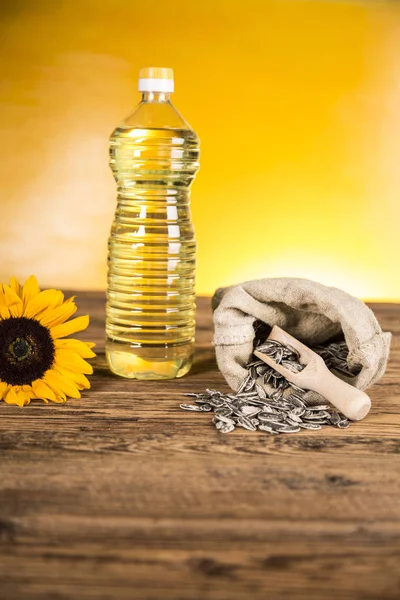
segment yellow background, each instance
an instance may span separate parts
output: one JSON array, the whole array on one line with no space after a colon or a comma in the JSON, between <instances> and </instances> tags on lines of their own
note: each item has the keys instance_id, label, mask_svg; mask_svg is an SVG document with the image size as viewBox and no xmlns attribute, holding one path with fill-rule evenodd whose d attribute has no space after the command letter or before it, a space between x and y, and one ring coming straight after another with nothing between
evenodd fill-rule
<instances>
[{"instance_id":1,"label":"yellow background","mask_svg":"<svg viewBox=\"0 0 400 600\"><path fill-rule=\"evenodd\" d=\"M1 89L1 138L0 277L3 282L13 273L22 278L35 272L42 285L81 288L105 288L106 243L115 203L115 185L108 167L108 135L138 101L137 72L141 66L173 66L177 85L174 103L202 138L201 170L192 188L193 214L199 244L197 280L199 293L212 293L216 287L254 278L274 276L304 276L337 286L364 298L400 300L399 256L400 252L400 7L398 2L254 0L108 0L3 0L0 7Z\"/></svg>"}]
</instances>

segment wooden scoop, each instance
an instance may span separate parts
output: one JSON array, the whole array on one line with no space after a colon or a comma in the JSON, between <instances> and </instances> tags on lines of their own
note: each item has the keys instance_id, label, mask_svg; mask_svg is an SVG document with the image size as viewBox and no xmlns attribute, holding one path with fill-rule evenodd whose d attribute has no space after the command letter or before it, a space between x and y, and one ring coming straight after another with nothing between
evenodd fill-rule
<instances>
[{"instance_id":1,"label":"wooden scoop","mask_svg":"<svg viewBox=\"0 0 400 600\"><path fill-rule=\"evenodd\" d=\"M363 419L369 412L371 405L370 397L362 391L343 381L330 372L321 356L316 353L279 327L274 325L268 338L290 346L299 352L299 362L306 367L302 371L295 373L278 364L270 357L258 351L253 352L257 357L273 368L290 382L299 387L317 392L325 398L349 419L356 421Z\"/></svg>"}]
</instances>

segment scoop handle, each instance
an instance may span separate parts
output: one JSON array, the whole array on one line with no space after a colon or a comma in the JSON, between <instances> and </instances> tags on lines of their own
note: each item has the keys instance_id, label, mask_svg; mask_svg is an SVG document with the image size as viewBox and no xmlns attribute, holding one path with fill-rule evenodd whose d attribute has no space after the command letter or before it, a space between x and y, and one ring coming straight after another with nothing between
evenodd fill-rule
<instances>
[{"instance_id":1,"label":"scoop handle","mask_svg":"<svg viewBox=\"0 0 400 600\"><path fill-rule=\"evenodd\" d=\"M343 381L327 370L321 378L317 386L314 386L314 390L320 394L325 398L350 420L358 421L364 418L368 413L371 407L371 401L369 397L366 393Z\"/></svg>"}]
</instances>

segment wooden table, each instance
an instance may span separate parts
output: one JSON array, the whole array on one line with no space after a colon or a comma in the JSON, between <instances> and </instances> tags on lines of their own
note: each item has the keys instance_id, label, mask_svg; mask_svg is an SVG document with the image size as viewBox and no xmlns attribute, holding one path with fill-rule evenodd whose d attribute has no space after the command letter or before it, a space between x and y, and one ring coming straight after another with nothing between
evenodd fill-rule
<instances>
[{"instance_id":1,"label":"wooden table","mask_svg":"<svg viewBox=\"0 0 400 600\"><path fill-rule=\"evenodd\" d=\"M366 420L345 430L330 428L277 437L240 430L228 435L218 433L210 423L210 414L185 413L178 408L183 393L211 387L228 389L217 369L212 346L212 321L209 299L199 299L196 362L189 376L171 382L134 382L114 377L107 371L103 344L104 300L100 293L80 293L80 307L93 316L90 328L82 337L98 342L92 389L81 399L62 405L33 404L23 410L0 404L0 600L89 599L187 600L286 599L379 600L400 598L400 385L398 370L400 363L400 305L377 305L373 307L384 329L394 332L391 360L385 378L371 389L373 408Z\"/></svg>"}]
</instances>

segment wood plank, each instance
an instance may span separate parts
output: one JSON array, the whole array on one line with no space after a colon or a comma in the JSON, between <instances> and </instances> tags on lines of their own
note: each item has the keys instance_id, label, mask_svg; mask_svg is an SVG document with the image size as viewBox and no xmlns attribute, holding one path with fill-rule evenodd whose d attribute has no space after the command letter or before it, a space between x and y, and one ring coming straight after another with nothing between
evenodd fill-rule
<instances>
[{"instance_id":1,"label":"wood plank","mask_svg":"<svg viewBox=\"0 0 400 600\"><path fill-rule=\"evenodd\" d=\"M399 599L400 591L400 383L397 375L400 362L400 305L373 305L383 328L395 332L391 360L385 377L371 390L373 407L368 418L344 431L330 428L288 436L272 437L240 430L228 435L219 434L210 423L210 415L186 413L178 409L184 392L208 388L228 389L216 367L212 345L212 323L209 299L199 298L196 362L188 377L169 382L134 382L112 376L107 370L104 354L104 297L97 293L80 294L81 312L89 312L93 323L81 337L98 342L93 387L81 400L71 400L65 405L45 405L36 403L24 409L0 405L0 600L63 599L227 600L262 599Z\"/></svg>"}]
</instances>

